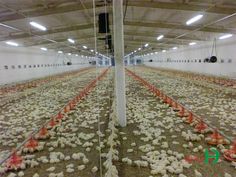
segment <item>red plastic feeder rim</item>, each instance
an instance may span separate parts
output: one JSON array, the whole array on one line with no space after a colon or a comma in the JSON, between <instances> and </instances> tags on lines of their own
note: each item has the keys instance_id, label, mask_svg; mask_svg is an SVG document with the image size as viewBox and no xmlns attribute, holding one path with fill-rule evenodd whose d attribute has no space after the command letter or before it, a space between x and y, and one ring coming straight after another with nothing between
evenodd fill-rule
<instances>
[{"instance_id":1,"label":"red plastic feeder rim","mask_svg":"<svg viewBox=\"0 0 236 177\"><path fill-rule=\"evenodd\" d=\"M70 106L65 106L64 109L65 114L66 113L70 111Z\"/></svg>"},{"instance_id":2,"label":"red plastic feeder rim","mask_svg":"<svg viewBox=\"0 0 236 177\"><path fill-rule=\"evenodd\" d=\"M225 151L224 154L225 159L227 159L227 160L232 162L236 162L236 157L235 159L236 151L236 140L234 140L233 145L234 146L230 149Z\"/></svg>"},{"instance_id":3,"label":"red plastic feeder rim","mask_svg":"<svg viewBox=\"0 0 236 177\"><path fill-rule=\"evenodd\" d=\"M60 120L63 118L63 115L60 111L57 115L57 119Z\"/></svg>"},{"instance_id":4,"label":"red plastic feeder rim","mask_svg":"<svg viewBox=\"0 0 236 177\"><path fill-rule=\"evenodd\" d=\"M212 133L213 134L209 136L210 138L215 139L222 139L223 137L219 134L217 130L213 130L215 131Z\"/></svg>"},{"instance_id":5,"label":"red plastic feeder rim","mask_svg":"<svg viewBox=\"0 0 236 177\"><path fill-rule=\"evenodd\" d=\"M14 152L11 156L7 162L7 165L6 163L8 170L15 169L21 168L20 167L23 161L22 157L16 154L18 153Z\"/></svg>"},{"instance_id":6,"label":"red plastic feeder rim","mask_svg":"<svg viewBox=\"0 0 236 177\"><path fill-rule=\"evenodd\" d=\"M54 127L56 124L55 120L53 119L55 118L52 118L49 123L49 124L50 127Z\"/></svg>"},{"instance_id":7,"label":"red plastic feeder rim","mask_svg":"<svg viewBox=\"0 0 236 177\"><path fill-rule=\"evenodd\" d=\"M42 127L39 132L39 137L44 137L48 135L48 130L44 127Z\"/></svg>"},{"instance_id":8,"label":"red plastic feeder rim","mask_svg":"<svg viewBox=\"0 0 236 177\"><path fill-rule=\"evenodd\" d=\"M207 143L212 145L225 144L225 141L223 137L219 134L217 130L214 130L214 132L208 137L212 140L209 140Z\"/></svg>"},{"instance_id":9,"label":"red plastic feeder rim","mask_svg":"<svg viewBox=\"0 0 236 177\"><path fill-rule=\"evenodd\" d=\"M38 142L39 141L35 140L32 136L27 143L25 145L26 148L36 149L38 146Z\"/></svg>"},{"instance_id":10,"label":"red plastic feeder rim","mask_svg":"<svg viewBox=\"0 0 236 177\"><path fill-rule=\"evenodd\" d=\"M177 102L173 101L172 104L173 107L177 109L178 107L178 106Z\"/></svg>"},{"instance_id":11,"label":"red plastic feeder rim","mask_svg":"<svg viewBox=\"0 0 236 177\"><path fill-rule=\"evenodd\" d=\"M180 105L180 109L178 113L178 116L183 117L185 116L185 108L181 106Z\"/></svg>"},{"instance_id":12,"label":"red plastic feeder rim","mask_svg":"<svg viewBox=\"0 0 236 177\"><path fill-rule=\"evenodd\" d=\"M74 105L71 101L69 104L69 108L70 110L74 108L75 107L75 103Z\"/></svg>"},{"instance_id":13,"label":"red plastic feeder rim","mask_svg":"<svg viewBox=\"0 0 236 177\"><path fill-rule=\"evenodd\" d=\"M195 126L195 129L197 132L201 132L207 129L209 127L202 121L201 121Z\"/></svg>"},{"instance_id":14,"label":"red plastic feeder rim","mask_svg":"<svg viewBox=\"0 0 236 177\"><path fill-rule=\"evenodd\" d=\"M187 119L187 122L191 124L193 121L193 113L191 112L189 112L189 115Z\"/></svg>"}]
</instances>

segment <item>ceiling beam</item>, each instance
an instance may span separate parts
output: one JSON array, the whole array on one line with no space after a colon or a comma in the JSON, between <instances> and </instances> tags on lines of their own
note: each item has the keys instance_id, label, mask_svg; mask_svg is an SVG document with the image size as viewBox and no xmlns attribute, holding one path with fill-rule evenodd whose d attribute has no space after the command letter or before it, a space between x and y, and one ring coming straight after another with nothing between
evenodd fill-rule
<instances>
[{"instance_id":1,"label":"ceiling beam","mask_svg":"<svg viewBox=\"0 0 236 177\"><path fill-rule=\"evenodd\" d=\"M85 10L85 6L87 10L93 8L93 3L91 2L84 2L83 5L80 3L69 4L69 5L65 3L58 4L57 7L46 8L28 9L23 10L19 10L19 13L15 12L11 12L13 13L9 15L1 15L0 20L1 23L9 21L18 20L26 18L30 18L43 16L66 13L76 11ZM135 7L153 8L160 9L177 10L192 11L196 11L212 13L221 14L231 14L235 13L236 9L236 8L229 7L217 6L213 4L212 5L211 7L204 5L195 5L187 3L183 3L161 2L154 2L138 1L134 0L128 2L128 6ZM3 7L7 6L4 4L2 4L2 8ZM102 5L97 7L96 8L104 7ZM108 8L110 8L110 6L108 3ZM19 15L21 14L26 14L24 15ZM124 4L126 3L125 1Z\"/></svg>"},{"instance_id":2,"label":"ceiling beam","mask_svg":"<svg viewBox=\"0 0 236 177\"><path fill-rule=\"evenodd\" d=\"M56 44L46 40L41 40L43 41L34 42L30 42L24 46L27 47L41 45ZM84 36L79 36L73 37L72 35L72 37L76 42L77 43L81 43L81 41L79 40L91 39L93 38L94 40L94 36L92 35L82 35ZM67 39L68 38L61 38L57 39L52 39L57 42L56 43L68 42ZM104 35L98 34L97 37L98 38L104 37ZM98 41L100 41L99 39Z\"/></svg>"},{"instance_id":3,"label":"ceiling beam","mask_svg":"<svg viewBox=\"0 0 236 177\"><path fill-rule=\"evenodd\" d=\"M140 44L140 47L145 44L147 43L157 46L164 45L168 45L166 46L171 45L186 45L189 43L182 43L171 41L167 41L169 42L162 43L162 41L153 40L145 39L147 40L143 39L136 39L138 38L134 39L129 39L125 38L125 43L133 42L136 43Z\"/></svg>"},{"instance_id":4,"label":"ceiling beam","mask_svg":"<svg viewBox=\"0 0 236 177\"><path fill-rule=\"evenodd\" d=\"M31 37L34 35L39 36L47 35L51 34L62 33L72 31L76 31L88 29L92 29L94 27L93 24L82 24L84 25L79 25L63 27L55 29L48 29L50 30L44 32L40 31L35 32L31 35L28 33L12 34L8 36L0 38L0 41L4 41L14 39L21 39ZM194 30L199 27L193 26L189 26L176 24L160 22L140 22L130 21L126 21L125 24L127 26L139 27L158 28L176 29L185 30ZM205 27L199 30L199 31L215 33L229 33L236 34L236 30L229 29L223 28L225 27L220 28L212 27ZM149 32L148 31L145 35L150 36ZM187 39L186 36L185 39ZM183 39L185 38L180 38Z\"/></svg>"},{"instance_id":5,"label":"ceiling beam","mask_svg":"<svg viewBox=\"0 0 236 177\"><path fill-rule=\"evenodd\" d=\"M158 34L156 33L150 33L148 32L144 33L140 33L126 32L123 34L127 37L131 37L132 36L137 37L141 37L145 38L146 41L148 36L149 37L156 38ZM165 39L180 41L182 40L191 41L205 41L205 40L197 38L198 37L192 38L194 37L184 37L180 39L175 39L175 35L165 35ZM40 45L44 45L53 44L52 42L44 40L36 42L33 42L35 43L29 42L29 43L25 45L27 47ZM89 39L94 39L94 36L92 35L85 35L81 36L77 36L73 38L72 36L72 38L77 41ZM57 39L52 39L58 43L67 42L67 38L61 38ZM98 34L98 38L104 37L104 34ZM104 43L105 42L101 40L97 40L99 43L100 41Z\"/></svg>"},{"instance_id":6,"label":"ceiling beam","mask_svg":"<svg viewBox=\"0 0 236 177\"><path fill-rule=\"evenodd\" d=\"M32 37L36 36L40 36L52 34L67 32L71 31L75 31L89 29L93 28L93 24L85 24L81 25L70 26L54 29L50 29L44 32L45 31L36 31L31 33L33 34L26 33L14 34L8 35L10 36L0 38L0 41L4 41L14 39L20 39Z\"/></svg>"},{"instance_id":7,"label":"ceiling beam","mask_svg":"<svg viewBox=\"0 0 236 177\"><path fill-rule=\"evenodd\" d=\"M155 38L159 35L161 35L161 33L154 33L149 31L145 32L134 32L130 31L128 32L124 32L125 35L130 36L134 36L147 37L151 37ZM176 39L176 40L180 40L193 41L206 41L208 40L197 37L187 37L185 36L180 39ZM166 35L165 36L165 40L166 38L169 39L174 39L176 38L175 37L180 34L168 34Z\"/></svg>"},{"instance_id":8,"label":"ceiling beam","mask_svg":"<svg viewBox=\"0 0 236 177\"><path fill-rule=\"evenodd\" d=\"M209 5L195 5L187 3L163 2L157 2L151 1L153 2L139 1L134 0L128 2L128 6L138 7L153 8L162 9L175 10L194 11L204 12L220 14L228 14L226 15L232 14L236 12L236 8L224 7L220 7L213 4L209 7Z\"/></svg>"},{"instance_id":9,"label":"ceiling beam","mask_svg":"<svg viewBox=\"0 0 236 177\"><path fill-rule=\"evenodd\" d=\"M175 24L163 22L144 22L127 21L126 20L125 25L129 26L142 27L160 28L173 29L188 30L192 31L199 27L193 26L189 26L177 24ZM199 30L198 31L214 33L231 33L236 34L236 30L228 29L227 29L223 27L219 28L220 27L204 27Z\"/></svg>"},{"instance_id":10,"label":"ceiling beam","mask_svg":"<svg viewBox=\"0 0 236 177\"><path fill-rule=\"evenodd\" d=\"M62 3L59 7L47 8L39 8L35 10L36 9L31 10L29 9L25 11L18 11L22 14L24 14L29 18L37 17L42 16L57 14L65 13L82 10L86 10L84 9L84 5L87 9L92 9L93 7L93 3L91 2L86 2L88 3L83 3L83 5L80 3L73 4L67 5L63 5ZM1 23L3 22L15 20L23 19L26 17L17 13L12 13L11 15L7 15L3 16L0 17L0 21Z\"/></svg>"},{"instance_id":11,"label":"ceiling beam","mask_svg":"<svg viewBox=\"0 0 236 177\"><path fill-rule=\"evenodd\" d=\"M72 31L76 31L88 29L92 29L94 27L93 24L82 24L84 25L79 25L63 27L54 29L50 29L47 31L36 31L32 32L32 35L28 33L18 33L14 34L14 33L8 36L0 38L0 41L4 41L14 39L21 39L31 37L34 35L39 36L47 35L52 34L67 32ZM193 26L189 26L177 24L162 22L142 22L130 21L126 21L125 24L127 26L139 27L162 28L173 29L190 30L190 31L194 30L199 27ZM213 27L203 27L205 28L201 28L199 31L215 33L231 33L236 34L236 30L228 29L227 29L223 27L219 28ZM151 34L150 35L147 31L146 35L149 36L154 35L153 33ZM180 38L183 39L187 39L185 36L184 38ZM143 35L142 33L140 36Z\"/></svg>"}]
</instances>

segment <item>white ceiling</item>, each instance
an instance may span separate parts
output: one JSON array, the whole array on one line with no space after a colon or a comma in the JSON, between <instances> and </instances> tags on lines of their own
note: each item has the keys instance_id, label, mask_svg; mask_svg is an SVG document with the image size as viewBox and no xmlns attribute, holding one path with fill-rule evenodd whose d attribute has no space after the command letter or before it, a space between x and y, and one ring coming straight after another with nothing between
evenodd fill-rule
<instances>
[{"instance_id":1,"label":"white ceiling","mask_svg":"<svg viewBox=\"0 0 236 177\"><path fill-rule=\"evenodd\" d=\"M236 34L236 15L216 23L209 25L211 23L228 16L236 12L236 0L124 0L124 12L127 4L127 9L125 15L125 25L124 29L125 39L125 52L128 53L138 48L148 42L150 46L149 50L157 50L166 49L180 45L186 45L190 42L195 41L202 41L211 40L225 33L232 33ZM82 50L82 46L85 45L94 50L94 39L93 11L92 0L23 0L19 1L15 0L1 0L0 5L0 23L19 29L19 31L0 26L0 41L12 40L24 46L38 46L39 48L45 46L56 50L58 49L72 52L77 49L72 49L67 41L67 38L72 38L76 40L76 48ZM200 21L188 27L185 24L187 20L200 13L205 16ZM47 27L48 31L41 32L33 28L29 25L29 21L35 21ZM98 13L105 12L104 0L96 0L96 22ZM98 44L98 51L102 53L106 53L104 41L97 40ZM112 30L112 9L110 1L107 4L107 10L110 14L110 25ZM161 41L157 41L156 37L161 34L165 36ZM96 33L97 36L103 37L106 35ZM46 39L56 40L56 43L51 42ZM205 24L208 29L201 29ZM183 34L181 38L177 39L175 38Z\"/></svg>"}]
</instances>

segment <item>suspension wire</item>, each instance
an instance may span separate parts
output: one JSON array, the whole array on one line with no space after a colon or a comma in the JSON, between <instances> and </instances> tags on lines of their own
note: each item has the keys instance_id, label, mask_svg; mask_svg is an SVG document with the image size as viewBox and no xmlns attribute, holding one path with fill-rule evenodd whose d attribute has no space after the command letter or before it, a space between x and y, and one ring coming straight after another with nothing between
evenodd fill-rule
<instances>
[{"instance_id":1,"label":"suspension wire","mask_svg":"<svg viewBox=\"0 0 236 177\"><path fill-rule=\"evenodd\" d=\"M93 0L93 16L94 32L94 47L95 55L96 67L95 65L96 69L96 79L98 75L98 57L97 52L98 54L97 49L97 36L96 31L97 33L96 22L96 7L95 0ZM100 117L98 114L97 118L98 122L97 126L98 130L98 135L99 151L99 165L100 177L102 177L103 174L102 169L102 164L101 147L101 139L100 134L101 130L100 123ZM99 102L99 95L98 91L99 80L97 80L95 91L96 91L96 98L98 104Z\"/></svg>"}]
</instances>

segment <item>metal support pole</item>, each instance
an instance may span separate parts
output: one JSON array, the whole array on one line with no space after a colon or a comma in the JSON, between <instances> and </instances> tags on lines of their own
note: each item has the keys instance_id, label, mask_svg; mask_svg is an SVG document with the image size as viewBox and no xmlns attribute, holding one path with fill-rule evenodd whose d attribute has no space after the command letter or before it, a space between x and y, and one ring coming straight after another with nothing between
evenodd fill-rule
<instances>
[{"instance_id":1,"label":"metal support pole","mask_svg":"<svg viewBox=\"0 0 236 177\"><path fill-rule=\"evenodd\" d=\"M116 74L115 78L116 82L116 86L117 114L120 126L125 127L126 125L126 107L125 86L125 80L124 59L124 46L123 17L123 0L113 0L113 12L114 32L114 46L115 66L115 74Z\"/></svg>"}]
</instances>

